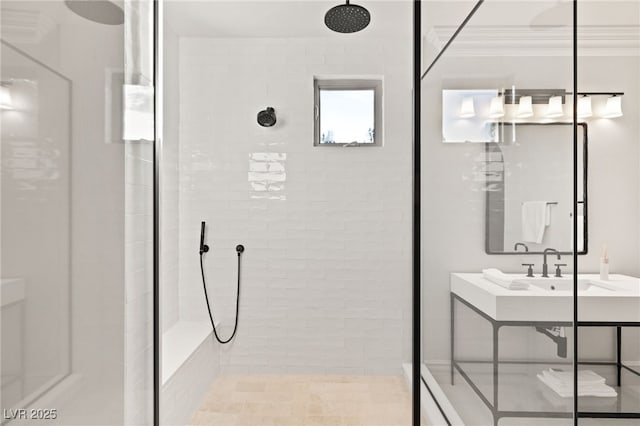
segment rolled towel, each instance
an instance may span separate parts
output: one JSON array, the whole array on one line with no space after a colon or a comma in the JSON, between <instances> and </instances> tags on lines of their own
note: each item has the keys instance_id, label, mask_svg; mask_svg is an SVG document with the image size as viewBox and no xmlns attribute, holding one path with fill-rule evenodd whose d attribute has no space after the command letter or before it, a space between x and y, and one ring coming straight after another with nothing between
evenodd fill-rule
<instances>
[{"instance_id":1,"label":"rolled towel","mask_svg":"<svg viewBox=\"0 0 640 426\"><path fill-rule=\"evenodd\" d=\"M495 268L489 268L487 269L483 269L483 277L491 282L500 286L507 289L514 290L525 290L529 288L529 284L520 280L511 277L505 274L501 271Z\"/></svg>"}]
</instances>

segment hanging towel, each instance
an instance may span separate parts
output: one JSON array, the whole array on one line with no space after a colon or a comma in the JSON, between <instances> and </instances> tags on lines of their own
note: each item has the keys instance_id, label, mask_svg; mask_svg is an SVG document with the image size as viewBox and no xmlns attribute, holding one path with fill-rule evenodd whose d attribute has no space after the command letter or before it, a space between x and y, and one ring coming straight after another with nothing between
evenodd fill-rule
<instances>
[{"instance_id":1,"label":"hanging towel","mask_svg":"<svg viewBox=\"0 0 640 426\"><path fill-rule=\"evenodd\" d=\"M522 203L522 241L529 242L542 243L544 235L545 229L550 223L550 204L546 201L527 201Z\"/></svg>"}]
</instances>

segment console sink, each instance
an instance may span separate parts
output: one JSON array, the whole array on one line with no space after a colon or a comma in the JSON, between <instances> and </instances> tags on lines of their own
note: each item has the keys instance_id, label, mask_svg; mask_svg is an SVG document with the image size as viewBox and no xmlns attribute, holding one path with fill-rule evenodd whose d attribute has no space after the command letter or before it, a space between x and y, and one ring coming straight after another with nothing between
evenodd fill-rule
<instances>
[{"instance_id":1,"label":"console sink","mask_svg":"<svg viewBox=\"0 0 640 426\"><path fill-rule=\"evenodd\" d=\"M573 275L561 277L526 277L521 273L512 274L508 273L501 275L502 283L498 284L485 278L483 273L451 273L450 291L496 320L505 321L542 321L571 323L573 319L574 296L573 291ZM599 274L578 274L578 317L580 321L611 322L640 322L640 278L610 273L608 281L599 280ZM516 285L513 289L507 284L510 280Z\"/></svg>"},{"instance_id":2,"label":"console sink","mask_svg":"<svg viewBox=\"0 0 640 426\"><path fill-rule=\"evenodd\" d=\"M522 282L526 282L535 289L546 291L561 292L573 292L573 287L574 283L572 278L545 278L543 279L521 280ZM582 280L578 279L578 293L587 292L598 292L600 291L611 292L615 291L615 288L589 280Z\"/></svg>"}]
</instances>

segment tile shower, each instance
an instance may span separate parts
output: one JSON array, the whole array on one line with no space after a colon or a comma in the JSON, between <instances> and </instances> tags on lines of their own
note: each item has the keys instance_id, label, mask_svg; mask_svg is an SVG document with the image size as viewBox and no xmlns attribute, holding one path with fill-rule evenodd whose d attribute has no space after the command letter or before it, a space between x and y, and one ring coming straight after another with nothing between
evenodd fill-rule
<instances>
[{"instance_id":1,"label":"tile shower","mask_svg":"<svg viewBox=\"0 0 640 426\"><path fill-rule=\"evenodd\" d=\"M204 262L216 320L222 321L221 334L226 337L231 334L234 316L236 266L234 246L244 244L238 333L232 344L216 347L217 379L224 380L231 375L308 374L360 376L403 376L402 364L410 360L411 334L411 286L410 265L411 217L409 209L411 196L411 114L410 33L405 31L389 37L370 37L351 41L332 36L247 38L260 30L232 37L194 36L166 13L164 60L171 78L165 77L164 166L171 170L163 185L165 219L173 228L162 232L172 241L179 241L177 255L171 246L163 252L179 265L171 279L164 277L162 285L168 319L164 320L165 334L185 323L209 323L203 298L197 250L201 221L207 221L207 243L212 247ZM313 79L337 75L382 77L385 120L384 147L358 148L313 147ZM257 126L256 113L268 106L274 106L278 121L271 129ZM408 3L397 6L395 13L409 22L412 10ZM166 3L168 13L182 5Z\"/></svg>"},{"instance_id":2,"label":"tile shower","mask_svg":"<svg viewBox=\"0 0 640 426\"><path fill-rule=\"evenodd\" d=\"M640 1L357 1L331 1L35 0L2 2L0 105L2 141L1 426L33 425L23 414L49 416L38 424L77 425L419 425L419 410L425 424L630 426L638 423L640 331L639 188ZM318 80L337 90L346 82L375 82L383 92L371 108L385 124L368 127L369 141L340 141L315 133L321 108L314 84ZM235 316L237 244L243 244L238 335L226 346L212 339L197 254L202 222L206 220L204 271L216 326L223 337L231 335ZM525 204L548 205L541 241L533 241L520 230ZM573 397L575 360L601 395ZM573 102L591 101L592 112L573 124ZM258 125L256 114L271 107L278 120L272 128ZM412 405L412 360L423 402ZM563 277L540 278L545 259L549 272ZM561 258L541 253L544 248L560 249ZM610 276L597 274L606 259ZM358 21L340 22L343 11ZM559 393L548 383L565 381Z\"/></svg>"}]
</instances>

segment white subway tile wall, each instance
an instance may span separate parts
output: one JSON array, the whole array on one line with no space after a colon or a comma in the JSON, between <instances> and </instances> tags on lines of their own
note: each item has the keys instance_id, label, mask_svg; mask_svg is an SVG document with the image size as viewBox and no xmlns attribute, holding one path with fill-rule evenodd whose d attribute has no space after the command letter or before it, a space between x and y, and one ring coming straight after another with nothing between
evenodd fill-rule
<instances>
[{"instance_id":1,"label":"white subway tile wall","mask_svg":"<svg viewBox=\"0 0 640 426\"><path fill-rule=\"evenodd\" d=\"M163 56L163 109L163 133L161 158L160 205L160 274L161 300L161 313L162 331L165 332L179 320L178 299L178 273L179 183L178 179L179 163L179 137L178 130L180 114L179 104L178 37L169 27L165 25L163 39L164 43Z\"/></svg>"},{"instance_id":2,"label":"white subway tile wall","mask_svg":"<svg viewBox=\"0 0 640 426\"><path fill-rule=\"evenodd\" d=\"M124 425L148 424L152 420L153 385L152 381L153 351L153 301L152 297L153 281L153 144L148 142L127 142L124 147L125 159L125 255L124 259L125 271L125 304L124 353Z\"/></svg>"},{"instance_id":3,"label":"white subway tile wall","mask_svg":"<svg viewBox=\"0 0 640 426\"><path fill-rule=\"evenodd\" d=\"M215 318L221 320L223 338L232 332L236 285L236 243L244 244L239 330L234 343L220 348L221 373L272 373L401 374L401 364L411 356L411 45L401 37L372 40L368 38L319 37L315 38L232 39L180 38L179 219L179 317L186 320L207 320L207 313L204 301L198 259L200 221L208 222L207 241L212 250L205 256L205 271ZM361 148L313 147L313 78L328 76L377 76L383 78L384 146ZM275 108L278 120L274 128L261 128L256 122L256 113L269 105Z\"/></svg>"}]
</instances>

